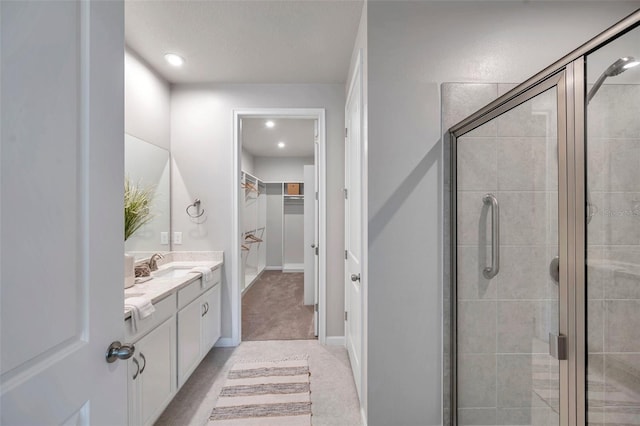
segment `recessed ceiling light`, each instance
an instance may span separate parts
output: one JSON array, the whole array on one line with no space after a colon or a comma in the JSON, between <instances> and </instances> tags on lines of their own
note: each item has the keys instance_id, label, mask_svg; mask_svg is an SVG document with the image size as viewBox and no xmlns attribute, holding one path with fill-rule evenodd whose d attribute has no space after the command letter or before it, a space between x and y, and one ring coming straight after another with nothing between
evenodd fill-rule
<instances>
[{"instance_id":1,"label":"recessed ceiling light","mask_svg":"<svg viewBox=\"0 0 640 426\"><path fill-rule=\"evenodd\" d=\"M164 55L165 60L170 64L176 67L179 67L183 65L185 61L182 57L176 54L172 53L168 53Z\"/></svg>"},{"instance_id":2,"label":"recessed ceiling light","mask_svg":"<svg viewBox=\"0 0 640 426\"><path fill-rule=\"evenodd\" d=\"M281 141L280 142L279 141L277 145L279 148L283 148L285 147L285 143Z\"/></svg>"},{"instance_id":3,"label":"recessed ceiling light","mask_svg":"<svg viewBox=\"0 0 640 426\"><path fill-rule=\"evenodd\" d=\"M276 124L272 121L266 121L265 125L269 128L273 128L275 125Z\"/></svg>"}]
</instances>

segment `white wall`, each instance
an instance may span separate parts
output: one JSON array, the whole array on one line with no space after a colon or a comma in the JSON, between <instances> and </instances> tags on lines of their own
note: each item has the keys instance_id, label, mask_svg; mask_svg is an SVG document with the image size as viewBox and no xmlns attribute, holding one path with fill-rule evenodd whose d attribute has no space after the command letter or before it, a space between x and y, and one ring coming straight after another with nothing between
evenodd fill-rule
<instances>
[{"instance_id":1,"label":"white wall","mask_svg":"<svg viewBox=\"0 0 640 426\"><path fill-rule=\"evenodd\" d=\"M440 83L445 82L517 82L526 79L639 7L637 2L396 2L375 1L368 4L368 168L368 242L369 252L368 283L368 367L367 401L369 425L441 425L442 241L442 154L440 120Z\"/></svg>"},{"instance_id":2,"label":"white wall","mask_svg":"<svg viewBox=\"0 0 640 426\"><path fill-rule=\"evenodd\" d=\"M242 170L263 180L260 176L256 176L255 171L255 157L244 148L241 151L241 170Z\"/></svg>"},{"instance_id":3,"label":"white wall","mask_svg":"<svg viewBox=\"0 0 640 426\"><path fill-rule=\"evenodd\" d=\"M255 157L255 168L256 176L264 181L293 182L302 182L304 179L303 169L305 165L314 165L314 157ZM309 144L314 144L312 139Z\"/></svg>"},{"instance_id":4,"label":"white wall","mask_svg":"<svg viewBox=\"0 0 640 426\"><path fill-rule=\"evenodd\" d=\"M125 52L125 132L138 138L166 149L170 151L170 84L161 77L143 60L132 50L128 49Z\"/></svg>"},{"instance_id":5,"label":"white wall","mask_svg":"<svg viewBox=\"0 0 640 426\"><path fill-rule=\"evenodd\" d=\"M297 85L194 84L173 86L171 105L171 150L176 166L172 171L172 221L174 231L183 231L183 244L179 249L190 250L224 250L229 263L233 238L230 225L232 218L232 196L233 180L240 178L233 176L233 108L294 108L299 107L326 108L327 140L327 298L327 336L343 336L344 291L343 286L343 223L344 207L342 195L344 176L343 132L344 124L344 86L337 84ZM223 282L223 337L231 337L231 267L225 267ZM191 221L184 213L184 207L198 196L207 212L200 222Z\"/></svg>"}]
</instances>

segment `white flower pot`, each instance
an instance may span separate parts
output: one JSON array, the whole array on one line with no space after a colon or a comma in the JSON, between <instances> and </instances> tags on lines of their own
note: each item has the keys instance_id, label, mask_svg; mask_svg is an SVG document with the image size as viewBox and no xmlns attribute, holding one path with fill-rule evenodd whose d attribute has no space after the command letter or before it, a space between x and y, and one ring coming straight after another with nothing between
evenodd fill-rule
<instances>
[{"instance_id":1,"label":"white flower pot","mask_svg":"<svg viewBox=\"0 0 640 426\"><path fill-rule=\"evenodd\" d=\"M135 283L134 257L130 255L124 254L124 288L132 287Z\"/></svg>"}]
</instances>

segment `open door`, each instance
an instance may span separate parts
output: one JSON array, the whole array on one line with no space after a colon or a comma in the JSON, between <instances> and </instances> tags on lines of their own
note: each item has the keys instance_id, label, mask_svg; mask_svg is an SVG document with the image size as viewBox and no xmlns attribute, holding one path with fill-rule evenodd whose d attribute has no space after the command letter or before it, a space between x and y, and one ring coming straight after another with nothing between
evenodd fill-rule
<instances>
[{"instance_id":1,"label":"open door","mask_svg":"<svg viewBox=\"0 0 640 426\"><path fill-rule=\"evenodd\" d=\"M127 423L127 362L108 363L105 355L110 344L124 337L123 300L124 296L123 235L124 132L124 7L122 2L85 1L57 2L0 2L2 139L1 154L1 266L2 294L0 316L1 332L0 423L7 425L122 425ZM131 353L131 348L122 347L120 354Z\"/></svg>"},{"instance_id":2,"label":"open door","mask_svg":"<svg viewBox=\"0 0 640 426\"><path fill-rule=\"evenodd\" d=\"M361 370L363 338L362 329L362 319L363 307L361 280L362 230L361 165L362 139L361 135L362 91L361 68L359 64L355 69L346 104L345 159L345 338L354 378L358 394L361 395Z\"/></svg>"},{"instance_id":3,"label":"open door","mask_svg":"<svg viewBox=\"0 0 640 426\"><path fill-rule=\"evenodd\" d=\"M315 166L311 165L304 165L304 186L305 190L304 205L304 305L314 305L317 303L317 257L316 253L317 243L315 226L317 221L315 194ZM314 308L314 332L317 337L317 309Z\"/></svg>"}]
</instances>

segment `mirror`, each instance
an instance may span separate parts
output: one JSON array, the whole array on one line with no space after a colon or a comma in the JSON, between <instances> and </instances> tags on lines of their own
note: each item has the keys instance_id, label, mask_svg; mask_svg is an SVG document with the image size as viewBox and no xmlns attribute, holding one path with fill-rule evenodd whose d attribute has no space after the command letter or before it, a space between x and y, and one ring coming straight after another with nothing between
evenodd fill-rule
<instances>
[{"instance_id":1,"label":"mirror","mask_svg":"<svg viewBox=\"0 0 640 426\"><path fill-rule=\"evenodd\" d=\"M152 187L153 198L151 206L152 220L141 228L125 242L125 251L137 259L148 257L153 253L170 251L169 237L170 231L170 158L169 151L128 134L125 134L125 174L133 184L143 187Z\"/></svg>"}]
</instances>

